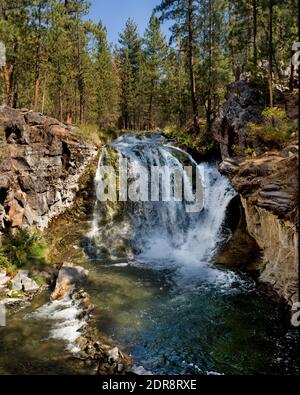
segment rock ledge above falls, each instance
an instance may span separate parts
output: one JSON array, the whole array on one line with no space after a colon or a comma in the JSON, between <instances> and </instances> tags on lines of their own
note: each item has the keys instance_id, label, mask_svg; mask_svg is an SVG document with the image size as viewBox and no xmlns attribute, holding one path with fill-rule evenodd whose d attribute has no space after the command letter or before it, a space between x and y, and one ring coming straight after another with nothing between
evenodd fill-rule
<instances>
[{"instance_id":1,"label":"rock ledge above falls","mask_svg":"<svg viewBox=\"0 0 300 395\"><path fill-rule=\"evenodd\" d=\"M53 118L29 111L16 110L6 107L0 107L0 232L9 227L16 228L25 228L30 227L45 228L51 219L59 215L67 208L71 206L78 190L78 182L86 167L97 154L97 148L78 139L74 132L74 126L66 125Z\"/></svg>"}]
</instances>

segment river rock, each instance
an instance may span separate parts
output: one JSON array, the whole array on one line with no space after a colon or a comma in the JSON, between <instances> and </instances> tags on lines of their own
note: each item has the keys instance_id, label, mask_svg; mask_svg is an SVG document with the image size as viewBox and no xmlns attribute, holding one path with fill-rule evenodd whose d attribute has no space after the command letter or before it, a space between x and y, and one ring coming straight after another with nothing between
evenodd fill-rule
<instances>
[{"instance_id":1,"label":"river rock","mask_svg":"<svg viewBox=\"0 0 300 395\"><path fill-rule=\"evenodd\" d=\"M59 272L57 280L55 289L51 296L52 300L62 299L63 298L72 291L83 282L86 278L88 274L87 270L80 266L76 266L70 262L65 262L62 266Z\"/></svg>"},{"instance_id":2,"label":"river rock","mask_svg":"<svg viewBox=\"0 0 300 395\"><path fill-rule=\"evenodd\" d=\"M60 214L72 205L78 189L79 180L88 165L97 153L97 148L80 140L70 128L57 120L32 111L26 112L6 107L0 107L0 116L1 149L0 172L0 232L8 228L25 228L32 227L45 228L51 219Z\"/></svg>"},{"instance_id":3,"label":"river rock","mask_svg":"<svg viewBox=\"0 0 300 395\"><path fill-rule=\"evenodd\" d=\"M118 347L114 347L114 348L108 351L108 361L109 363L113 363L117 361L118 361L119 357L119 351Z\"/></svg>"},{"instance_id":4,"label":"river rock","mask_svg":"<svg viewBox=\"0 0 300 395\"><path fill-rule=\"evenodd\" d=\"M283 149L280 154L281 156L286 158L295 155L293 154L297 154L299 151L299 147L295 145L290 145L292 146L289 146Z\"/></svg>"},{"instance_id":5,"label":"river rock","mask_svg":"<svg viewBox=\"0 0 300 395\"><path fill-rule=\"evenodd\" d=\"M12 286L12 291L20 291L22 290L26 292L33 292L38 290L39 289L39 285L33 280L28 277L28 271L24 270L19 270L16 276L11 280Z\"/></svg>"},{"instance_id":6,"label":"river rock","mask_svg":"<svg viewBox=\"0 0 300 395\"><path fill-rule=\"evenodd\" d=\"M8 283L10 281L10 277L8 276L7 275L6 271L2 271L1 273L0 271L0 288L5 287Z\"/></svg>"},{"instance_id":7,"label":"river rock","mask_svg":"<svg viewBox=\"0 0 300 395\"><path fill-rule=\"evenodd\" d=\"M219 164L219 168L220 172L224 174L225 173L229 175L234 174L238 171L239 167L239 166L238 162L232 159L228 158L227 157L224 161Z\"/></svg>"},{"instance_id":8,"label":"river rock","mask_svg":"<svg viewBox=\"0 0 300 395\"><path fill-rule=\"evenodd\" d=\"M7 298L0 300L0 305L11 305L18 304L23 301L22 300L21 298Z\"/></svg>"},{"instance_id":9,"label":"river rock","mask_svg":"<svg viewBox=\"0 0 300 395\"><path fill-rule=\"evenodd\" d=\"M0 305L4 306L9 309L10 312L15 313L22 309L26 307L30 304L30 301L28 299L24 298L5 298L1 300L0 301Z\"/></svg>"}]
</instances>

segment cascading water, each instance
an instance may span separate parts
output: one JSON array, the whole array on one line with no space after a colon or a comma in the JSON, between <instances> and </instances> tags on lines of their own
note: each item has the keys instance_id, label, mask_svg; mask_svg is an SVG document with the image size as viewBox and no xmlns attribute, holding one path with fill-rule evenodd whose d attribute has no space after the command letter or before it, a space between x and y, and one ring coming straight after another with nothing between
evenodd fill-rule
<instances>
[{"instance_id":1,"label":"cascading water","mask_svg":"<svg viewBox=\"0 0 300 395\"><path fill-rule=\"evenodd\" d=\"M214 265L214 259L218 253L219 247L231 237L231 232L226 225L225 217L229 204L236 194L225 177L221 176L214 164L202 163L198 165L191 156L163 137L151 134L122 136L103 149L95 180L95 186L99 196L103 180L102 167L108 165L117 166L118 161L127 158L129 165L129 178L136 181L136 175L153 166L164 166L169 174L175 168L180 172L184 183L194 188L195 180L184 166L192 166L195 175L200 177L204 192L204 202L203 209L193 212L188 211L190 201L158 201L96 202L88 251L93 260L93 269L97 274L89 291L101 306L103 316L98 328L112 337L131 353L138 372L150 371L156 374L167 373L230 374L268 372L286 367L277 367L278 345L286 344L286 339L278 340L268 317L280 313L270 301L260 295L253 280L247 275L220 268ZM165 196L167 185L161 184L160 197ZM150 181L147 190L152 190Z\"/></svg>"},{"instance_id":2,"label":"cascading water","mask_svg":"<svg viewBox=\"0 0 300 395\"><path fill-rule=\"evenodd\" d=\"M84 286L97 310L94 319L99 331L113 340L113 344L130 353L137 373L176 374L299 374L299 368L297 352L298 332L286 327L282 308L261 292L249 275L217 267L219 246L230 238L231 233L226 224L225 218L229 212L229 203L235 195L227 180L219 174L215 165L204 163L197 165L189 155L160 135L124 135L110 144L104 149L95 180L98 196L101 178L101 165L108 164L115 166L120 158L128 158L129 167L132 171L131 180L135 179L134 173L158 164L166 167L166 174L175 168L181 173L184 183L194 187L195 181L182 165L191 166L204 185L204 205L202 210L190 212L190 201L158 201L96 202L92 218L87 214L75 222L69 221L57 230L62 255L89 270L89 277ZM66 356L64 349L76 351L74 342L86 321L82 320L80 302L67 299L48 303L51 292L47 292L26 309L7 322L9 326L1 329L0 346L0 372L22 374L30 372L34 374L47 373L62 374L83 373L81 364ZM167 192L167 185L161 185L161 195ZM237 254L229 255L229 259L237 259Z\"/></svg>"},{"instance_id":3,"label":"cascading water","mask_svg":"<svg viewBox=\"0 0 300 395\"><path fill-rule=\"evenodd\" d=\"M230 279L224 277L225 272L214 268L210 265L218 248L230 235L230 231L222 226L225 220L226 208L236 194L225 177L218 172L216 165L204 163L198 165L191 156L173 145L161 136L125 135L112 142L103 152L100 159L95 181L96 191L100 188L102 182L101 173L101 167L110 162L112 155L117 159L128 158L131 174L140 174L144 168L150 170L151 166L161 166L170 171L176 169L181 172L183 180L187 183L192 183L191 179L185 170L187 165L199 169L195 176L201 177L201 182L204 192L204 208L195 212L187 212L188 201L159 201L127 202L117 221L113 214L110 219L103 225L103 202L97 201L95 210L91 238L107 251L108 246L113 258L130 257L135 264L148 265L153 268L165 269L169 267L176 267L182 278L189 277L212 281L223 278L226 282ZM160 183L160 196L164 195L164 190L168 185ZM126 253L122 257L122 249L118 251L117 246L127 247ZM116 202L113 210L121 210ZM232 278L234 273L227 272ZM149 190L151 189L149 176Z\"/></svg>"}]
</instances>

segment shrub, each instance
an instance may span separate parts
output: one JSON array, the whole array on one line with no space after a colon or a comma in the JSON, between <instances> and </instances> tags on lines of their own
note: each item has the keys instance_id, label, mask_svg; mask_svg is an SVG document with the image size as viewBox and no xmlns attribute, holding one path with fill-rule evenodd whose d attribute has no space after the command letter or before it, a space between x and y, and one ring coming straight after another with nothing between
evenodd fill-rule
<instances>
[{"instance_id":1,"label":"shrub","mask_svg":"<svg viewBox=\"0 0 300 395\"><path fill-rule=\"evenodd\" d=\"M201 144L203 138L201 133L197 136L195 136L191 134L186 131L179 129L175 127L169 127L165 129L165 133L169 136L174 138L180 143L188 147L193 149L197 149ZM212 148L210 144L207 148L208 150Z\"/></svg>"},{"instance_id":2,"label":"shrub","mask_svg":"<svg viewBox=\"0 0 300 395\"><path fill-rule=\"evenodd\" d=\"M0 246L0 270L2 269L6 269L10 264L10 263L9 259L5 253L5 248L4 250L3 246Z\"/></svg>"},{"instance_id":3,"label":"shrub","mask_svg":"<svg viewBox=\"0 0 300 395\"><path fill-rule=\"evenodd\" d=\"M253 156L251 157L256 157L256 153L254 149L249 147L247 147L244 151L245 154L248 155Z\"/></svg>"},{"instance_id":4,"label":"shrub","mask_svg":"<svg viewBox=\"0 0 300 395\"><path fill-rule=\"evenodd\" d=\"M41 240L41 235L37 232L30 232L26 230L19 230L16 234L8 236L4 244L4 248L5 254L8 258L10 263L14 265L18 268L26 267L30 267L44 264L46 256L46 249L44 245Z\"/></svg>"},{"instance_id":5,"label":"shrub","mask_svg":"<svg viewBox=\"0 0 300 395\"><path fill-rule=\"evenodd\" d=\"M16 266L12 264L7 254L7 252L4 246L0 245L0 270L5 270L8 275L10 276L14 276L17 272L17 270L18 270Z\"/></svg>"},{"instance_id":6,"label":"shrub","mask_svg":"<svg viewBox=\"0 0 300 395\"><path fill-rule=\"evenodd\" d=\"M33 278L36 283L40 286L42 286L46 284L46 282L44 278L40 275L35 275L34 278Z\"/></svg>"},{"instance_id":7,"label":"shrub","mask_svg":"<svg viewBox=\"0 0 300 395\"><path fill-rule=\"evenodd\" d=\"M77 128L75 133L77 137L85 141L98 147L102 146L101 145L101 141L99 129L97 125L80 125L78 129Z\"/></svg>"},{"instance_id":8,"label":"shrub","mask_svg":"<svg viewBox=\"0 0 300 395\"><path fill-rule=\"evenodd\" d=\"M291 135L298 136L299 132L299 124L298 120L294 120L290 126L290 131Z\"/></svg>"},{"instance_id":9,"label":"shrub","mask_svg":"<svg viewBox=\"0 0 300 395\"><path fill-rule=\"evenodd\" d=\"M280 145L289 139L291 134L291 129L288 123L286 114L284 110L276 107L271 108L267 108L262 112L263 122L260 124L252 123L248 123L248 129L253 139L259 142L267 144L267 145L278 144Z\"/></svg>"},{"instance_id":10,"label":"shrub","mask_svg":"<svg viewBox=\"0 0 300 395\"><path fill-rule=\"evenodd\" d=\"M0 128L0 162L5 159L6 155L6 145L5 130L2 128Z\"/></svg>"}]
</instances>

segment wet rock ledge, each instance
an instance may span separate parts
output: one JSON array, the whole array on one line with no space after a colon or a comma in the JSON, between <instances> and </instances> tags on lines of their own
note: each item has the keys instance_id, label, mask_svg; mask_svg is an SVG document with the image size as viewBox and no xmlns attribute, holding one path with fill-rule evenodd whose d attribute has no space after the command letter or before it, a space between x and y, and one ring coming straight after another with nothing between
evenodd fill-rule
<instances>
[{"instance_id":1,"label":"wet rock ledge","mask_svg":"<svg viewBox=\"0 0 300 395\"><path fill-rule=\"evenodd\" d=\"M53 217L57 216L71 206L78 190L78 182L87 166L97 154L97 148L79 139L76 135L76 127L61 123L57 120L43 115L26 110L17 110L6 107L0 107L0 232L10 228L25 228L30 227L45 228Z\"/></svg>"}]
</instances>

